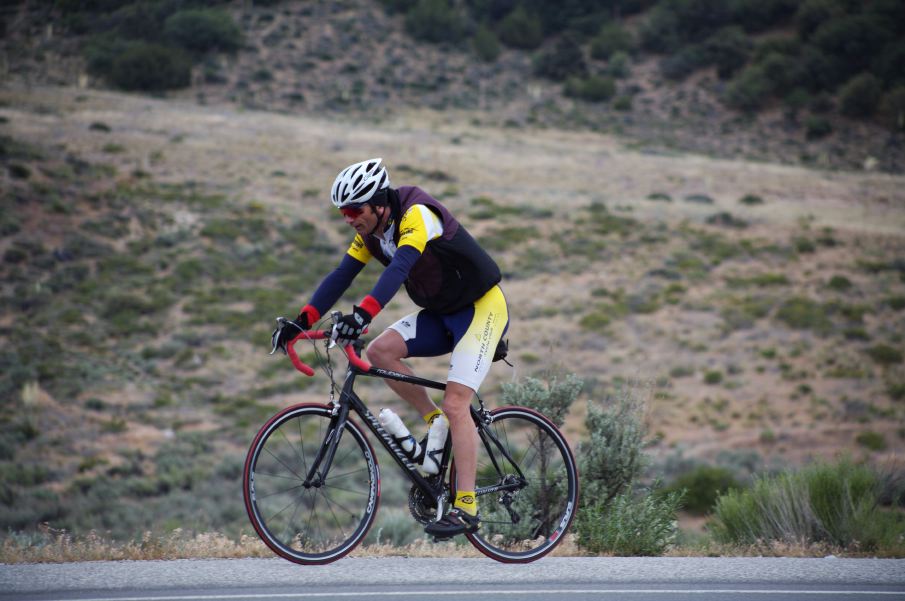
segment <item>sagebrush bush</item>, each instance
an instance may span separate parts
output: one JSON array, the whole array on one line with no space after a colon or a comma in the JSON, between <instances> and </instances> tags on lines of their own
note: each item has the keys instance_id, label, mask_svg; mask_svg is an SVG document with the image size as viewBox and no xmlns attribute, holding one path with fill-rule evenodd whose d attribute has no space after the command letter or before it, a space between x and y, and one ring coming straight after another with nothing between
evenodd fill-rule
<instances>
[{"instance_id":1,"label":"sagebrush bush","mask_svg":"<svg viewBox=\"0 0 905 601\"><path fill-rule=\"evenodd\" d=\"M580 393L584 384L582 380L573 374L568 374L564 378L552 377L545 382L531 377L524 379L520 382L503 384L501 399L506 404L518 405L537 410L554 422L558 427L562 426L572 405Z\"/></svg>"},{"instance_id":2,"label":"sagebrush bush","mask_svg":"<svg viewBox=\"0 0 905 601\"><path fill-rule=\"evenodd\" d=\"M629 489L646 464L643 448L645 432L641 416L642 402L635 397L633 389L619 391L617 398L610 398L606 405L588 401L586 423L589 439L580 443L576 451L582 482L582 502L592 505L596 503L607 503L618 495Z\"/></svg>"},{"instance_id":3,"label":"sagebrush bush","mask_svg":"<svg viewBox=\"0 0 905 601\"><path fill-rule=\"evenodd\" d=\"M787 470L773 477L755 478L753 485L745 490L732 489L718 498L709 528L718 542L748 545L764 544L775 541L801 544L826 543L846 549L878 550L902 545L901 538L905 530L901 517L882 511L878 504L882 482L877 473L869 467L843 459L834 464L818 463L807 466L798 471Z\"/></svg>"},{"instance_id":4,"label":"sagebrush bush","mask_svg":"<svg viewBox=\"0 0 905 601\"><path fill-rule=\"evenodd\" d=\"M592 553L611 553L618 556L661 556L676 540L678 529L676 514L682 504L682 493L678 491L659 495L648 492L638 495L631 488L615 496L609 503L599 502L587 506L577 515L574 527L578 545Z\"/></svg>"}]
</instances>

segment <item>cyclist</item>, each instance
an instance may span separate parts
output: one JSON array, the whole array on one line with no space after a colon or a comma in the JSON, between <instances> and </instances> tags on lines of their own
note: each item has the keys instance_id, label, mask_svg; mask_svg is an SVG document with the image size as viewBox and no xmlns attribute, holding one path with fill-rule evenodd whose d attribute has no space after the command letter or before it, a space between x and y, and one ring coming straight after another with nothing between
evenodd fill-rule
<instances>
[{"instance_id":1,"label":"cyclist","mask_svg":"<svg viewBox=\"0 0 905 601\"><path fill-rule=\"evenodd\" d=\"M338 174L332 186L331 200L357 234L337 268L325 277L293 323L302 330L308 329L336 303L368 261L374 257L386 267L370 293L334 326L334 335L342 345L357 339L403 285L420 310L398 320L369 344L366 356L375 367L413 375L402 359L409 357L430 357L452 353L442 406L448 420L457 467L457 488L453 508L441 519L428 525L424 531L440 539L477 530L479 523L475 493L477 436L470 414L471 400L487 373L493 359L506 353L502 337L508 327L508 306L499 286L501 275L499 267L443 205L418 187L406 186L391 189L388 173L379 157L348 166ZM393 391L416 408L429 425L441 412L423 387L385 379ZM285 350L286 343L300 334L287 326L280 334L279 345Z\"/></svg>"}]
</instances>

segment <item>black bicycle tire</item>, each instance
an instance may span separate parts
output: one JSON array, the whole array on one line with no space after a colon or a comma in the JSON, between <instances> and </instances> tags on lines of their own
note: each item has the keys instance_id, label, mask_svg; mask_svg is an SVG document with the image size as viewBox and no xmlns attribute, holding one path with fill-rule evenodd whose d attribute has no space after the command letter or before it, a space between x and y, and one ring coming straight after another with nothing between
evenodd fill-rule
<instances>
[{"instance_id":1,"label":"black bicycle tire","mask_svg":"<svg viewBox=\"0 0 905 601\"><path fill-rule=\"evenodd\" d=\"M254 470L261 452L268 439L281 426L298 415L307 414L318 415L329 421L331 410L329 406L318 404L299 404L287 408L274 415L262 426L254 438L247 455L243 471L243 492L247 514L258 536L277 555L292 562L305 565L320 565L330 563L342 558L356 548L364 539L374 522L378 510L380 495L380 478L377 457L369 440L360 427L351 419L347 419L343 437L352 436L361 451L367 466L369 482L368 497L363 516L352 535L334 549L319 553L309 553L293 550L272 534L264 519L259 512L255 496L254 479Z\"/></svg>"},{"instance_id":2,"label":"black bicycle tire","mask_svg":"<svg viewBox=\"0 0 905 601\"><path fill-rule=\"evenodd\" d=\"M568 442L556 426L542 414L529 408L514 406L496 408L490 412L495 422L514 417L526 419L544 429L555 443L561 454L568 474L568 502L555 533L546 539L545 543L533 549L521 552L507 551L496 546L483 538L481 531L465 535L469 542L483 554L497 561L505 563L528 563L538 560L553 551L564 539L573 521L578 508L579 492L579 478L577 464ZM453 458L449 476L450 489L456 491L455 470L455 458Z\"/></svg>"}]
</instances>

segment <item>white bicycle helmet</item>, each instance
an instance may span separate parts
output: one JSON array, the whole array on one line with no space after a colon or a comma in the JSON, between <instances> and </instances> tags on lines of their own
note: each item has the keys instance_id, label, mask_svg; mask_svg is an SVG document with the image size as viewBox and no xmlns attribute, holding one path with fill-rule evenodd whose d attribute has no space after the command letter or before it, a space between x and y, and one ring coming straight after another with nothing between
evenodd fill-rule
<instances>
[{"instance_id":1,"label":"white bicycle helmet","mask_svg":"<svg viewBox=\"0 0 905 601\"><path fill-rule=\"evenodd\" d=\"M378 191L390 186L389 177L387 171L381 164L383 158L376 158L351 165L340 172L334 181L331 192L331 200L338 209L348 205L364 203L371 199Z\"/></svg>"}]
</instances>

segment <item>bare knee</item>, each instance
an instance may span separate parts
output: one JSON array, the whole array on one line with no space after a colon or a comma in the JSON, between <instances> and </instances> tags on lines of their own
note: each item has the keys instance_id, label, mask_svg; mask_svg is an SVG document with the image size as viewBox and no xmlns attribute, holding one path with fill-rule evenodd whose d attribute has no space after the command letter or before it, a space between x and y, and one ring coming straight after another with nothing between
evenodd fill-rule
<instances>
[{"instance_id":1,"label":"bare knee","mask_svg":"<svg viewBox=\"0 0 905 601\"><path fill-rule=\"evenodd\" d=\"M466 418L470 415L470 405L474 392L469 388L463 385L453 382L448 382L446 392L443 403L443 410L451 421Z\"/></svg>"},{"instance_id":2,"label":"bare knee","mask_svg":"<svg viewBox=\"0 0 905 601\"><path fill-rule=\"evenodd\" d=\"M407 348L403 339L395 330L386 330L368 345L366 352L368 360L374 365L378 367L386 368L396 363L407 355Z\"/></svg>"}]
</instances>

